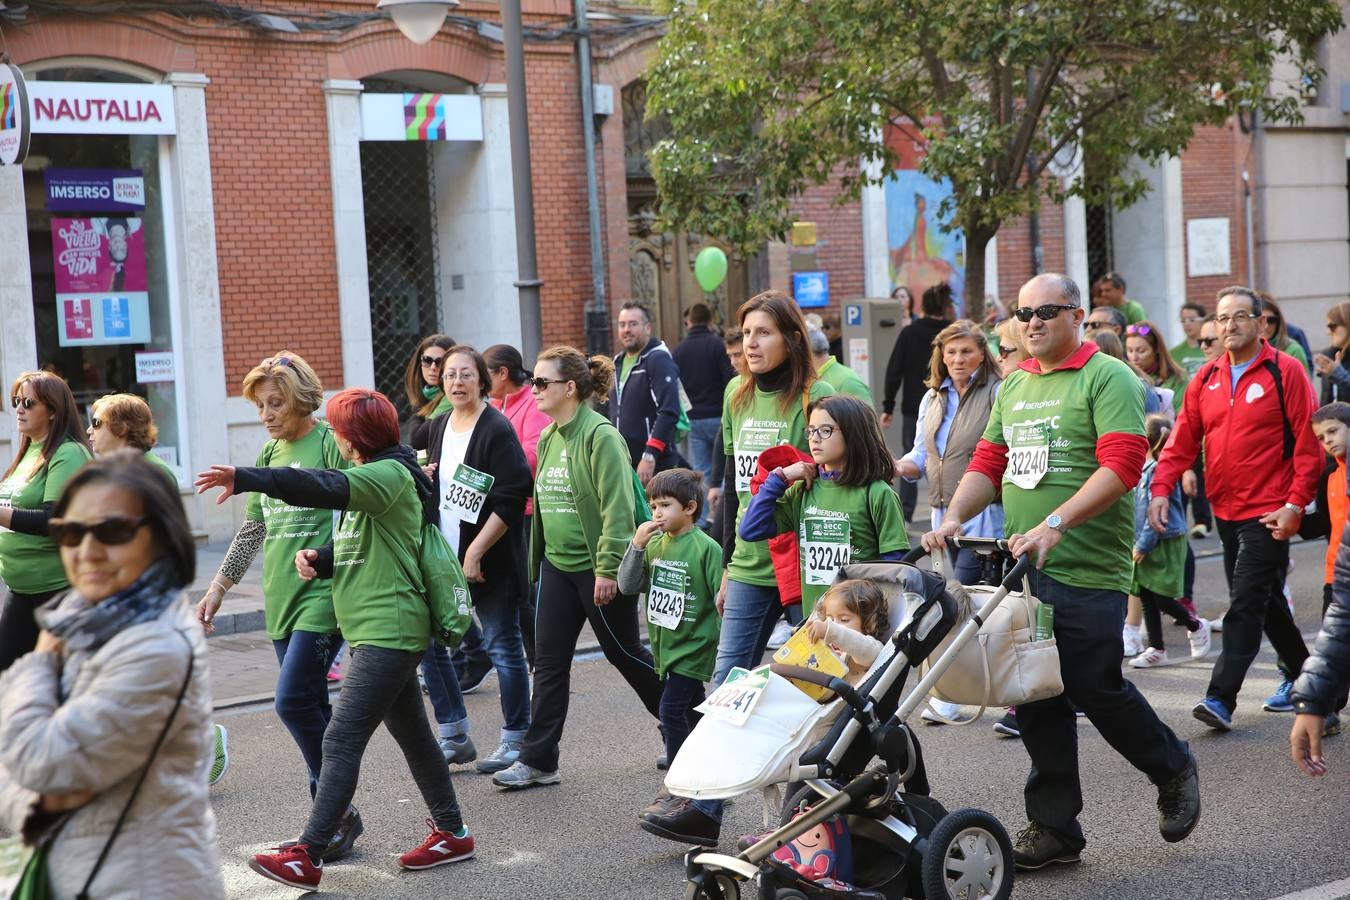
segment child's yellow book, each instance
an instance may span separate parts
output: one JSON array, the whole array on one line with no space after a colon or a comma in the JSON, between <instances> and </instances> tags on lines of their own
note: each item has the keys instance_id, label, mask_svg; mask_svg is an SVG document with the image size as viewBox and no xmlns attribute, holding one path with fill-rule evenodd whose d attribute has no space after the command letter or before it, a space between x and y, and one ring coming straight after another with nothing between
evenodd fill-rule
<instances>
[{"instance_id":1,"label":"child's yellow book","mask_svg":"<svg viewBox=\"0 0 1350 900\"><path fill-rule=\"evenodd\" d=\"M773 656L774 661L781 664L794 665L818 671L836 677L845 677L848 667L823 640L812 642L808 636L808 629L805 622ZM796 679L789 679L796 686L817 701L822 701L832 697L832 693L828 688Z\"/></svg>"}]
</instances>

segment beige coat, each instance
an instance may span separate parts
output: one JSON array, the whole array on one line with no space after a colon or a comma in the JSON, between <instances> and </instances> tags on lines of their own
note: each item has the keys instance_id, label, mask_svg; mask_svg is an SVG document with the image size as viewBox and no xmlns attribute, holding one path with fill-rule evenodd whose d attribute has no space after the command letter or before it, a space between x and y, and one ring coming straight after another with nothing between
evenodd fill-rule
<instances>
[{"instance_id":1,"label":"beige coat","mask_svg":"<svg viewBox=\"0 0 1350 900\"><path fill-rule=\"evenodd\" d=\"M92 870L171 711L186 674L188 645L178 631L191 642L195 660L191 683L173 725L89 894L98 900L171 900L224 898L215 820L208 796L207 771L212 757L211 700L205 640L188 603L181 596L157 620L127 628L91 655L67 654L65 665L81 665L68 699L57 704L61 661L55 654L30 652L0 677L0 828L13 833L28 826L39 794L93 791L95 799L74 813L52 845L49 869L55 899L74 898Z\"/></svg>"}]
</instances>

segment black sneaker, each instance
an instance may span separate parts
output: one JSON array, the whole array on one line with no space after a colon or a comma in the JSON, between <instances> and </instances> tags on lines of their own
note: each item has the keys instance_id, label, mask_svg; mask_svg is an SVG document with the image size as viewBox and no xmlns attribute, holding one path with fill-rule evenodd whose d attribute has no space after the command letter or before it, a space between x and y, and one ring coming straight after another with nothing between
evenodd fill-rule
<instances>
[{"instance_id":1,"label":"black sneaker","mask_svg":"<svg viewBox=\"0 0 1350 900\"><path fill-rule=\"evenodd\" d=\"M1015 738L1020 738L1020 728L1017 721L1015 708L1009 708L1005 715L996 722L993 726L993 730L997 733L1004 736Z\"/></svg>"},{"instance_id":2,"label":"black sneaker","mask_svg":"<svg viewBox=\"0 0 1350 900\"><path fill-rule=\"evenodd\" d=\"M461 694L472 694L480 688L492 670L493 666L486 654L482 654L468 657L462 666L456 664L455 668L460 688Z\"/></svg>"},{"instance_id":3,"label":"black sneaker","mask_svg":"<svg viewBox=\"0 0 1350 900\"><path fill-rule=\"evenodd\" d=\"M1020 870L1035 870L1058 864L1071 864L1080 862L1080 849L1073 848L1040 823L1033 820L1021 831L1017 834L1014 844L1014 860L1016 868Z\"/></svg>"},{"instance_id":4,"label":"black sneaker","mask_svg":"<svg viewBox=\"0 0 1350 900\"><path fill-rule=\"evenodd\" d=\"M348 811L343 817L337 831L321 853L321 861L326 864L338 861L349 855L356 839L364 832L363 822L355 806L349 806ZM277 849L287 849L300 845L299 839L281 843Z\"/></svg>"},{"instance_id":5,"label":"black sneaker","mask_svg":"<svg viewBox=\"0 0 1350 900\"><path fill-rule=\"evenodd\" d=\"M1166 841L1174 843L1185 839L1195 827L1200 817L1201 805L1198 774L1194 757L1192 754L1179 774L1158 787L1159 831Z\"/></svg>"},{"instance_id":6,"label":"black sneaker","mask_svg":"<svg viewBox=\"0 0 1350 900\"><path fill-rule=\"evenodd\" d=\"M689 845L711 847L717 847L720 831L720 824L694 807L692 801L681 797L681 802L674 804L665 815L644 816L638 823L643 830L666 839Z\"/></svg>"}]
</instances>

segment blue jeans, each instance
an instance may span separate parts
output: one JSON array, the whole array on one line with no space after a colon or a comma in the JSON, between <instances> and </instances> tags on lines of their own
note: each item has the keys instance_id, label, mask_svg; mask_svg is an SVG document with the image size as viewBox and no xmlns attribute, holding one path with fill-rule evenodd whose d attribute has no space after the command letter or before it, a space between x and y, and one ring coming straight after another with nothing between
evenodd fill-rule
<instances>
[{"instance_id":1,"label":"blue jeans","mask_svg":"<svg viewBox=\"0 0 1350 900\"><path fill-rule=\"evenodd\" d=\"M714 455L722 450L722 430L720 417L690 419L690 430L688 436L689 447L693 469L703 474L705 491L712 486L711 482ZM708 521L710 514L705 504L698 525L703 526Z\"/></svg>"},{"instance_id":2,"label":"blue jeans","mask_svg":"<svg viewBox=\"0 0 1350 900\"><path fill-rule=\"evenodd\" d=\"M1074 704L1083 711L1109 745L1157 786L1170 780L1182 770L1189 758L1188 746L1159 718L1148 702L1132 683L1122 677L1120 664L1126 597L1121 591L1073 587L1062 583L1034 569L1028 576L1033 595L1054 608L1053 630L1057 641L1065 693L1053 698L1017 706L1016 714L1023 744L1033 764L1024 789L1025 813L1077 849L1086 843L1077 819L1083 805L1078 760L1078 736Z\"/></svg>"},{"instance_id":3,"label":"blue jeans","mask_svg":"<svg viewBox=\"0 0 1350 900\"><path fill-rule=\"evenodd\" d=\"M483 645L497 672L503 722L500 741L522 742L530 723L530 682L519 621L519 600L502 579L470 584L470 591L483 636ZM448 652L434 642L423 662L423 674L427 681L429 695L443 733L454 736L468 733L467 715L455 672Z\"/></svg>"},{"instance_id":4,"label":"blue jeans","mask_svg":"<svg viewBox=\"0 0 1350 900\"><path fill-rule=\"evenodd\" d=\"M720 686L733 667L752 668L760 663L775 624L784 613L777 586L763 586L747 584L729 579L713 680L713 686Z\"/></svg>"},{"instance_id":5,"label":"blue jeans","mask_svg":"<svg viewBox=\"0 0 1350 900\"><path fill-rule=\"evenodd\" d=\"M273 642L280 668L273 707L300 750L307 766L311 797L315 795L321 771L323 737L332 714L327 673L342 643L341 635L303 631L295 631L286 637Z\"/></svg>"}]
</instances>

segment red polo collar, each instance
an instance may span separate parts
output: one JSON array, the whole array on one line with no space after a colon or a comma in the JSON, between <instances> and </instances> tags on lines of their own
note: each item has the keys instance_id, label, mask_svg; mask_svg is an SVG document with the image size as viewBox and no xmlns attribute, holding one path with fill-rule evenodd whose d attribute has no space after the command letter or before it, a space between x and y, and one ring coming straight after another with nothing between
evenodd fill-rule
<instances>
[{"instance_id":1,"label":"red polo collar","mask_svg":"<svg viewBox=\"0 0 1350 900\"><path fill-rule=\"evenodd\" d=\"M1052 371L1077 370L1083 368L1091 357L1101 350L1093 341L1083 341L1077 349L1062 363ZM1040 364L1035 357L1031 357L1019 364L1019 368L1034 375L1042 375Z\"/></svg>"}]
</instances>

